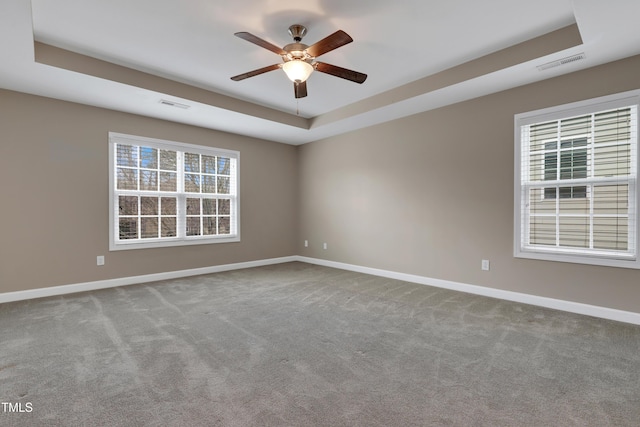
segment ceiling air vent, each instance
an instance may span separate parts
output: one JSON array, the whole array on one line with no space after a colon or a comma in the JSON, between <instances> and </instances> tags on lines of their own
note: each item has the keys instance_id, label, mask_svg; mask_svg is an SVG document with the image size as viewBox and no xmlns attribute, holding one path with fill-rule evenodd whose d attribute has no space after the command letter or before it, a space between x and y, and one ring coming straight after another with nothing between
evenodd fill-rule
<instances>
[{"instance_id":1,"label":"ceiling air vent","mask_svg":"<svg viewBox=\"0 0 640 427\"><path fill-rule=\"evenodd\" d=\"M163 99L162 99L158 102L161 104L178 108L184 109L188 109L191 107L188 105L179 103Z\"/></svg>"},{"instance_id":2,"label":"ceiling air vent","mask_svg":"<svg viewBox=\"0 0 640 427\"><path fill-rule=\"evenodd\" d=\"M571 56L554 61L537 66L539 71L543 71L552 68L564 65L585 59L586 57L584 53L580 53Z\"/></svg>"}]
</instances>

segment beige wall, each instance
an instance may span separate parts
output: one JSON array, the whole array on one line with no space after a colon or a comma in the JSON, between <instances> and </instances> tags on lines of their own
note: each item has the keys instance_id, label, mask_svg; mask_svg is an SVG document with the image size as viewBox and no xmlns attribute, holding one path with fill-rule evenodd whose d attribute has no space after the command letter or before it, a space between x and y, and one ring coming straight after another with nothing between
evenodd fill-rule
<instances>
[{"instance_id":1,"label":"beige wall","mask_svg":"<svg viewBox=\"0 0 640 427\"><path fill-rule=\"evenodd\" d=\"M0 292L6 292L179 270L292 255L296 253L297 188L296 147L60 101L0 90L0 188L2 236L0 242ZM235 243L108 252L108 135L110 131L236 150L241 152L241 242ZM105 255L106 266L96 267L96 255Z\"/></svg>"},{"instance_id":2,"label":"beige wall","mask_svg":"<svg viewBox=\"0 0 640 427\"><path fill-rule=\"evenodd\" d=\"M628 90L640 88L640 56L484 97L305 145L299 148L300 202L299 254L307 256L406 273L631 311L640 313L640 270L518 259L513 258L514 114ZM483 272L480 267L482 258L491 260L491 271ZM308 238L310 246L306 249L301 242ZM328 250L321 249L324 242L328 244Z\"/></svg>"},{"instance_id":3,"label":"beige wall","mask_svg":"<svg viewBox=\"0 0 640 427\"><path fill-rule=\"evenodd\" d=\"M632 311L640 313L640 271L513 258L513 114L640 87L640 56L626 60L473 100L297 147L7 91L0 91L0 188L2 236L0 243L0 293L286 256L295 254ZM239 150L241 154L241 243L108 252L108 131ZM480 271L480 259L491 260L490 272ZM106 266L96 267L96 255L105 255ZM310 247L304 248L303 239L309 239Z\"/></svg>"}]
</instances>

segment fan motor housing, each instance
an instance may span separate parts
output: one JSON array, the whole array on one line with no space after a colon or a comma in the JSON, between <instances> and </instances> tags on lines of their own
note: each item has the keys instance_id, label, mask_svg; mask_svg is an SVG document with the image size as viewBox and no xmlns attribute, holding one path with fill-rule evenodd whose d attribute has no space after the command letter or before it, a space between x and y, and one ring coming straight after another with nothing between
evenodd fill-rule
<instances>
[{"instance_id":1,"label":"fan motor housing","mask_svg":"<svg viewBox=\"0 0 640 427\"><path fill-rule=\"evenodd\" d=\"M305 60L311 58L306 52L308 45L301 43L295 42L297 43L292 43L287 45L283 47L283 50L287 52L286 56L292 59L300 59Z\"/></svg>"}]
</instances>

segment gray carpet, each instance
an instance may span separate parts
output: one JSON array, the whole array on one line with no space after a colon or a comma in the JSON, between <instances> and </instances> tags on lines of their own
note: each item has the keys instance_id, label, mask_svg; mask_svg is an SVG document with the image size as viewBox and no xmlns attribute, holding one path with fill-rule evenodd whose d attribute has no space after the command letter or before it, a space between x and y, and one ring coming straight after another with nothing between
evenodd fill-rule
<instances>
[{"instance_id":1,"label":"gray carpet","mask_svg":"<svg viewBox=\"0 0 640 427\"><path fill-rule=\"evenodd\" d=\"M94 426L105 425L208 426L640 426L640 327L303 263L278 265L0 305L0 402L31 404L33 411L18 413L0 410L0 425Z\"/></svg>"}]
</instances>

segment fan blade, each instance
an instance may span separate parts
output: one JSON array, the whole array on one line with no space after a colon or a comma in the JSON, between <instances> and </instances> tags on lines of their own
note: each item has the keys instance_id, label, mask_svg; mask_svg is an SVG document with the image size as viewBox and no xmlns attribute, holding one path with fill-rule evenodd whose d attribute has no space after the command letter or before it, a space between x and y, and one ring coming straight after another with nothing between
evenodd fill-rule
<instances>
[{"instance_id":1,"label":"fan blade","mask_svg":"<svg viewBox=\"0 0 640 427\"><path fill-rule=\"evenodd\" d=\"M353 40L348 34L341 30L339 30L334 33L319 41L306 49L306 52L313 57L317 57L353 41Z\"/></svg>"},{"instance_id":2,"label":"fan blade","mask_svg":"<svg viewBox=\"0 0 640 427\"><path fill-rule=\"evenodd\" d=\"M298 83L294 82L294 88L295 98L302 98L307 96L307 88L306 81Z\"/></svg>"},{"instance_id":3,"label":"fan blade","mask_svg":"<svg viewBox=\"0 0 640 427\"><path fill-rule=\"evenodd\" d=\"M232 77L230 78L235 81L239 81L265 73L271 71L275 70L280 68L280 64L276 64L258 69L251 71Z\"/></svg>"},{"instance_id":4,"label":"fan blade","mask_svg":"<svg viewBox=\"0 0 640 427\"><path fill-rule=\"evenodd\" d=\"M286 55L286 51L279 47L254 35L247 32L238 32L234 34L234 35L242 39L255 44L266 49L271 51L279 55Z\"/></svg>"},{"instance_id":5,"label":"fan blade","mask_svg":"<svg viewBox=\"0 0 640 427\"><path fill-rule=\"evenodd\" d=\"M348 80L361 84L367 79L367 75L362 73L329 64L320 62L315 63L315 69L318 71Z\"/></svg>"}]
</instances>

